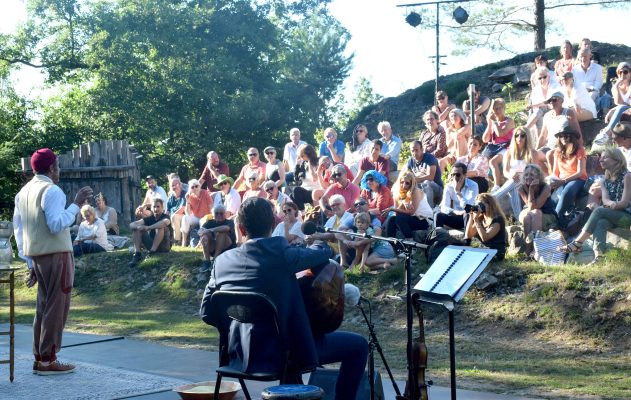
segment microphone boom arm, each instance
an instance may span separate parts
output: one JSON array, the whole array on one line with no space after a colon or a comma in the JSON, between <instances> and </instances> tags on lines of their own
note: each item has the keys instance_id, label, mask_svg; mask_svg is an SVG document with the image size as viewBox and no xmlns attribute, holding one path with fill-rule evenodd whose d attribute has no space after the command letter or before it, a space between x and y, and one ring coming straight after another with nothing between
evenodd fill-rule
<instances>
[{"instance_id":1,"label":"microphone boom arm","mask_svg":"<svg viewBox=\"0 0 631 400\"><path fill-rule=\"evenodd\" d=\"M395 238L372 235L365 233L361 234L349 231L338 230L331 228L325 228L325 233L331 233L342 234L358 238L366 239L370 239L381 240L391 243L394 247L411 247L423 249L426 249L430 246L413 241L404 240Z\"/></svg>"}]
</instances>

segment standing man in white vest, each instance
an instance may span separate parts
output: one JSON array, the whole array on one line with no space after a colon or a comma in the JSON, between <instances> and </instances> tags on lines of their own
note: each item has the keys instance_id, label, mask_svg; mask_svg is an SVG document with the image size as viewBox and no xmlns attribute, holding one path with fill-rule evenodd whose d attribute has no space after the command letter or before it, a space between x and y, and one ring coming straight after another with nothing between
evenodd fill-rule
<instances>
[{"instance_id":1,"label":"standing man in white vest","mask_svg":"<svg viewBox=\"0 0 631 400\"><path fill-rule=\"evenodd\" d=\"M74 277L74 262L69 227L73 222L82 205L94 195L92 189L86 186L79 190L72 204L65 208L66 196L58 185L60 173L58 158L51 149L44 148L34 152L31 158L31 166L35 175L20 191L15 197L14 226L16 239L20 255L29 260L30 274L27 284L30 287L39 282L37 295L36 310L33 326L33 352L35 359L32 372L39 375L53 375L74 372L74 365L57 361L57 353L61 347L62 336L69 309Z\"/></svg>"}]
</instances>

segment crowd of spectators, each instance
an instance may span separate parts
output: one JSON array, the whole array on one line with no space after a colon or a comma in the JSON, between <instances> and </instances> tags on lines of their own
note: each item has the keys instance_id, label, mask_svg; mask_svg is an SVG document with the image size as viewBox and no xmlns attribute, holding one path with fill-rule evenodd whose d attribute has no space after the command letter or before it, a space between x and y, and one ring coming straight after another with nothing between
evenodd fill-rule
<instances>
[{"instance_id":1,"label":"crowd of spectators","mask_svg":"<svg viewBox=\"0 0 631 400\"><path fill-rule=\"evenodd\" d=\"M461 108L450 102L448 93L439 90L435 95L436 104L423 113L424 127L404 144L387 120L372 126L357 124L348 143L344 143L332 127L324 129L321 143L305 143L298 128L291 129L281 157L275 146L264 147L265 163L254 146L246 151L247 159L234 181L225 162L221 161L219 148L209 152L200 177L183 184L178 176L169 176L169 196L152 175L146 178L147 194L136 212L138 220L131 224L136 252L132 261L137 263L142 246L151 252L168 251L171 243L202 248L204 272L221 252L241 244L243 238L233 222L242 200L257 196L272 202L275 219L274 236L284 236L291 245L299 246L318 240L327 241L345 267L356 267L363 271L387 268L396 262L394 250L387 242L330 232L305 234L301 228L307 216L318 224L336 230L413 240L415 231L442 228L461 231L466 245L475 237L481 245L496 249L503 259L508 243L507 224L519 224L527 237L552 228L567 229L581 211L584 220L577 237L560 251L580 252L585 241L592 236L597 263L603 256L607 229L631 226L629 171L631 164L631 104L631 65L622 61L615 69L615 80L603 81L604 70L589 40L584 39L574 58L572 43L563 41L557 61L551 66L544 54L536 56L527 108L529 116L522 126L508 113L505 99L485 97L476 86L472 103L465 101ZM102 232L119 233L116 217L102 195L97 200L97 209L85 209L74 252L104 251ZM601 117L607 124L588 149L579 123ZM598 154L600 162L588 173L587 160L590 154ZM401 159L402 149L409 148L409 158ZM371 128L379 134L369 135Z\"/></svg>"}]
</instances>

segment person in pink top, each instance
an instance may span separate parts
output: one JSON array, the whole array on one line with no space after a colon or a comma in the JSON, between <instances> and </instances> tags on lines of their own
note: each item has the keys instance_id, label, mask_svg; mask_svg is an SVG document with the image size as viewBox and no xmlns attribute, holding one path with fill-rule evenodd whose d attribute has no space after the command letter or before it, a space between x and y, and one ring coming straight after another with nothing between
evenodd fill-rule
<instances>
[{"instance_id":1,"label":"person in pink top","mask_svg":"<svg viewBox=\"0 0 631 400\"><path fill-rule=\"evenodd\" d=\"M260 182L258 184L262 184L265 179L266 173L266 164L260 160L259 151L255 148L249 148L247 152L249 163L243 166L238 177L234 183L233 188L240 191L240 185L245 182L246 178L249 177L252 172L256 173Z\"/></svg>"},{"instance_id":2,"label":"person in pink top","mask_svg":"<svg viewBox=\"0 0 631 400\"><path fill-rule=\"evenodd\" d=\"M495 185L501 185L502 175L500 168L504 155L511 141L515 127L515 123L513 119L509 117L505 114L506 105L503 99L499 98L493 100L491 107L491 111L487 116L487 127L482 138L487 145L482 154L490 160L490 165L493 171L493 176L496 180Z\"/></svg>"},{"instance_id":3,"label":"person in pink top","mask_svg":"<svg viewBox=\"0 0 631 400\"><path fill-rule=\"evenodd\" d=\"M248 177L246 184L247 189L244 193L242 197L242 201L244 201L250 197L257 197L266 198L267 196L265 191L261 187L259 183L259 178L256 172L251 172Z\"/></svg>"},{"instance_id":4,"label":"person in pink top","mask_svg":"<svg viewBox=\"0 0 631 400\"><path fill-rule=\"evenodd\" d=\"M560 54L561 58L556 61L554 66L555 74L558 78L562 78L566 72L571 72L573 68L574 64L574 58L572 52L572 44L567 40L565 40L560 47Z\"/></svg>"},{"instance_id":5,"label":"person in pink top","mask_svg":"<svg viewBox=\"0 0 631 400\"><path fill-rule=\"evenodd\" d=\"M348 179L347 173L343 165L337 163L332 170L331 179L333 182L326 190L319 202L322 209L329 209L330 207L328 202L330 197L333 195L338 194L343 196L345 200L345 204L349 206L349 212L355 212L354 203L360 196L361 191L359 187ZM385 160L387 165L389 163Z\"/></svg>"},{"instance_id":6,"label":"person in pink top","mask_svg":"<svg viewBox=\"0 0 631 400\"><path fill-rule=\"evenodd\" d=\"M368 200L369 210L370 213L377 216L383 224L388 214L389 208L395 204L390 190L387 185L388 181L386 177L374 170L370 170L365 173L361 181L361 186L362 190L360 196Z\"/></svg>"},{"instance_id":7,"label":"person in pink top","mask_svg":"<svg viewBox=\"0 0 631 400\"><path fill-rule=\"evenodd\" d=\"M192 227L199 226L200 219L211 213L211 209L213 205L213 201L211 195L207 190L201 189L201 183L196 179L189 180L189 190L186 195L186 205L185 214L181 221L182 246L187 246L189 241L189 234Z\"/></svg>"},{"instance_id":8,"label":"person in pink top","mask_svg":"<svg viewBox=\"0 0 631 400\"><path fill-rule=\"evenodd\" d=\"M390 162L380 154L384 144L378 139L374 139L370 145L370 154L362 159L359 165L359 171L353 181L355 185L359 184L365 172L369 170L375 170L387 177L389 176Z\"/></svg>"}]
</instances>

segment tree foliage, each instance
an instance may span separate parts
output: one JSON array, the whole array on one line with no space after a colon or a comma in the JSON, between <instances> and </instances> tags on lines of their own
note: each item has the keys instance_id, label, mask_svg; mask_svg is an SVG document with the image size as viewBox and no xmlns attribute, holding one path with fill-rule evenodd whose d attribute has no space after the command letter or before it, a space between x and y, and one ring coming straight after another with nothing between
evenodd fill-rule
<instances>
[{"instance_id":1,"label":"tree foliage","mask_svg":"<svg viewBox=\"0 0 631 400\"><path fill-rule=\"evenodd\" d=\"M177 170L183 177L196 176L208 150L215 149L234 167L243 163L246 146L280 145L287 140L287 130L298 125L307 136L332 119L327 105L334 98L350 67L352 56L344 55L349 34L328 12L325 1L267 0L34 0L29 3L29 19L14 34L0 36L0 68L24 65L40 68L47 72L47 84L55 88L56 95L38 104L39 124L30 123L31 128L40 127L42 140L47 146L60 150L94 139L129 139L143 155L144 168L156 174Z\"/></svg>"}]
</instances>

